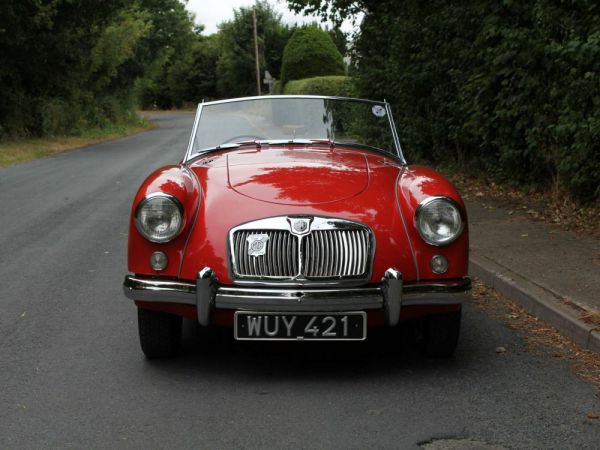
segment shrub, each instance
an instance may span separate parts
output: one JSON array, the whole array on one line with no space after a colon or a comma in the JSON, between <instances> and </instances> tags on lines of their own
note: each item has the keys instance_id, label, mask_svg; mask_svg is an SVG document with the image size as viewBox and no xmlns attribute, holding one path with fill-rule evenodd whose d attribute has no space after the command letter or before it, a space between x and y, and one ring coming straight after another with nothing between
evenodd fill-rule
<instances>
[{"instance_id":1,"label":"shrub","mask_svg":"<svg viewBox=\"0 0 600 450\"><path fill-rule=\"evenodd\" d=\"M290 81L285 86L283 94L310 95L325 95L332 96L355 97L357 94L351 77L343 76L323 76Z\"/></svg>"},{"instance_id":2,"label":"shrub","mask_svg":"<svg viewBox=\"0 0 600 450\"><path fill-rule=\"evenodd\" d=\"M310 26L297 29L293 34L286 45L283 53L281 75L281 81L284 84L291 80L298 80L313 77L327 75L345 75L345 69L342 55L337 49L333 41L328 33L315 26Z\"/></svg>"},{"instance_id":3,"label":"shrub","mask_svg":"<svg viewBox=\"0 0 600 450\"><path fill-rule=\"evenodd\" d=\"M272 94L276 95L283 94L282 84L280 80L276 80L274 84L273 83Z\"/></svg>"},{"instance_id":4,"label":"shrub","mask_svg":"<svg viewBox=\"0 0 600 450\"><path fill-rule=\"evenodd\" d=\"M542 190L557 186L582 203L600 201L600 46L600 12L591 1L567 2L477 0L473 2L449 2L438 0L427 2L398 2L394 0L376 1L361 25L361 32L355 44L358 68L356 77L360 95L372 98L387 98L393 106L401 141L410 161L425 161L450 165L518 186Z\"/></svg>"}]
</instances>

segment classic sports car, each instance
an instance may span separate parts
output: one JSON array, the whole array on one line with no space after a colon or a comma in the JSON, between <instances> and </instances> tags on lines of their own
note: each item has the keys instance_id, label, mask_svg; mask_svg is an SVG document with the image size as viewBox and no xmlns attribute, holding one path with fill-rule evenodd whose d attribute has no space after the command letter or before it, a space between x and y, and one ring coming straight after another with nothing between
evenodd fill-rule
<instances>
[{"instance_id":1,"label":"classic sports car","mask_svg":"<svg viewBox=\"0 0 600 450\"><path fill-rule=\"evenodd\" d=\"M365 340L369 327L384 326L393 327L410 318L418 325L421 345L428 354L446 356L454 353L460 329L461 305L470 293L471 283L467 275L468 243L465 209L462 199L448 180L429 168L406 164L388 103L347 98L314 96L264 96L200 103L187 151L181 163L156 170L145 180L134 199L130 223L128 255L129 274L124 281L124 293L138 308L139 335L143 352L150 358L174 355L181 342L182 317L198 321L201 326L223 325L232 327L237 340Z\"/></svg>"}]
</instances>

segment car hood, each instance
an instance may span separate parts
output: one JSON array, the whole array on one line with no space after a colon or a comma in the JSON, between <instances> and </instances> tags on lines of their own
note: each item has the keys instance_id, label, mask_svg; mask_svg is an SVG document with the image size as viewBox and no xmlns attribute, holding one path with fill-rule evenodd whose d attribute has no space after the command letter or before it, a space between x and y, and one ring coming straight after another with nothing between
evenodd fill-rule
<instances>
[{"instance_id":1,"label":"car hood","mask_svg":"<svg viewBox=\"0 0 600 450\"><path fill-rule=\"evenodd\" d=\"M227 155L227 168L229 185L235 191L243 196L269 203L289 205L310 205L334 202L349 199L359 194L367 188L369 179L366 157L362 153L322 150L292 149L269 150L233 153Z\"/></svg>"},{"instance_id":2,"label":"car hood","mask_svg":"<svg viewBox=\"0 0 600 450\"><path fill-rule=\"evenodd\" d=\"M402 272L405 280L414 280L418 277L411 243L406 233L406 225L398 204L398 182L404 168L393 159L370 152L351 149L332 149L320 147L276 147L272 146L261 150L249 149L224 150L203 156L189 165L199 183L201 194L200 206L184 253L179 278L195 279L197 273L205 266L211 267L222 284L233 283L228 267L228 234L231 229L244 223L269 217L293 215L331 217L360 222L370 227L376 237L376 250L371 281L378 284L386 269L395 267Z\"/></svg>"}]
</instances>

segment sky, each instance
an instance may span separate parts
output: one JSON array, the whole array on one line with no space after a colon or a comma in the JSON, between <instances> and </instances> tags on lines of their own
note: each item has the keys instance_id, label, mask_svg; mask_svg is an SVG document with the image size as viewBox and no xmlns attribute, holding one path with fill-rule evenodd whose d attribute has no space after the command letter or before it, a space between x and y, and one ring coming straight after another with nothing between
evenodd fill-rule
<instances>
[{"instance_id":1,"label":"sky","mask_svg":"<svg viewBox=\"0 0 600 450\"><path fill-rule=\"evenodd\" d=\"M250 6L254 4L255 0L188 0L186 9L196 14L196 22L204 25L205 29L203 34L208 35L216 32L218 24L222 22L233 18L233 9L242 6ZM314 17L308 17L301 15L296 15L287 9L287 3L283 0L269 0L269 2L274 8L278 12L282 14L282 19L285 23L292 24L299 24L316 21ZM352 31L352 24L346 21L342 26L342 30L346 32Z\"/></svg>"}]
</instances>

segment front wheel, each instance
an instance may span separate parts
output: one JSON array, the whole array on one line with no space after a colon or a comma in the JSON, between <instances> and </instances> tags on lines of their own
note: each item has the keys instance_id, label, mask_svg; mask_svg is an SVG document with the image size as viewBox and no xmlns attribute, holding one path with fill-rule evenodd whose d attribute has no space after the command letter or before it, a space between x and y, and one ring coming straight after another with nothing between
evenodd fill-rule
<instances>
[{"instance_id":1,"label":"front wheel","mask_svg":"<svg viewBox=\"0 0 600 450\"><path fill-rule=\"evenodd\" d=\"M428 316L422 319L421 338L421 346L425 354L436 357L449 357L454 354L458 341L460 331L461 317L461 311L449 313Z\"/></svg>"},{"instance_id":2,"label":"front wheel","mask_svg":"<svg viewBox=\"0 0 600 450\"><path fill-rule=\"evenodd\" d=\"M182 330L182 317L170 314L138 308L138 326L140 342L142 350L148 358L165 358L174 356L177 352L181 344Z\"/></svg>"}]
</instances>

